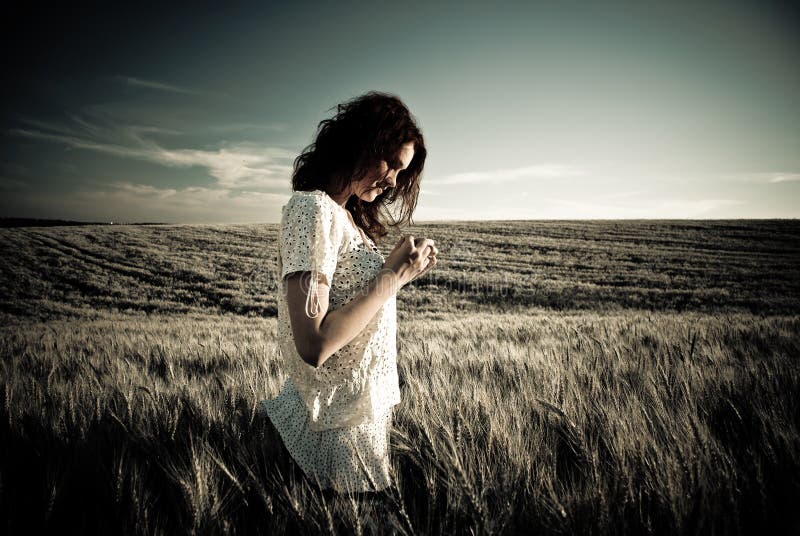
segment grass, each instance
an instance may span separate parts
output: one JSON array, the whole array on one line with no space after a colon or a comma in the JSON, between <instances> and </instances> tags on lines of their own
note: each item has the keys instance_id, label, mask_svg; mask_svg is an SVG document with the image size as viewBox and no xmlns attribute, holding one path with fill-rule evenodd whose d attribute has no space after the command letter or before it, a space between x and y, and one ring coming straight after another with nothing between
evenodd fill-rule
<instances>
[{"instance_id":1,"label":"grass","mask_svg":"<svg viewBox=\"0 0 800 536\"><path fill-rule=\"evenodd\" d=\"M514 534L736 534L800 532L796 501L800 493L800 367L800 320L796 313L796 229L779 222L754 223L746 246L747 224L708 223L678 233L670 223L637 227L564 224L569 239L550 241L564 264L532 264L528 269L550 283L522 288L521 296L546 290L553 297L525 307L498 294L499 285L437 289L424 282L404 291L397 339L402 401L395 409L391 443L395 488L385 495L342 496L318 491L292 464L256 404L277 394L286 376L275 344L275 318L267 315L269 298L250 291L243 267L258 265L256 238L270 230L201 227L161 229L162 242L151 241L155 227L120 226L88 246L89 227L26 230L41 236L24 245L29 235L4 234L3 285L12 297L2 306L8 320L0 330L0 506L8 534L70 531L130 534L311 532L315 533ZM528 255L557 225L541 223L533 236L518 237L519 224L492 222L484 234L467 226L451 251L471 252L464 244L482 240L501 273L521 272L504 265L503 243L513 243ZM639 272L646 307L633 307L624 286L606 285L596 307L549 307L545 304L581 304L590 297L574 290L591 275L618 282ZM175 298L195 285L230 289L238 303L264 303L263 314L234 314L210 299L189 305ZM697 297L679 311L657 293L660 274L679 265L678 251L707 261L672 277L671 291ZM615 265L624 246L599 238L613 233L649 262L647 270ZM713 279L719 289L746 282L735 299L719 303L702 293L703 282ZM440 275L480 273L488 253L459 266L455 258ZM53 266L60 266L80 282L77 257L88 272L83 288L71 287ZM459 236L454 228L431 226L430 236ZM591 259L608 259L605 275L591 268ZM125 277L164 286L160 294ZM134 305L129 312L115 310L120 299ZM723 247L721 233L741 243ZM758 264L771 248L775 262ZM205 260L193 256L200 249L209 252ZM169 272L183 261L185 272Z\"/></svg>"},{"instance_id":2,"label":"grass","mask_svg":"<svg viewBox=\"0 0 800 536\"><path fill-rule=\"evenodd\" d=\"M399 314L556 311L618 311L627 309L716 312L720 310L770 314L795 314L800 288L800 226L795 220L733 220L601 221L522 221L416 225L407 229L412 235L434 237L441 254L436 269L408 286L398 298ZM134 314L231 314L266 318L276 315L276 251L277 225L143 225L0 228L0 318L7 324L25 318L38 320L100 318L107 312ZM391 236L382 248L385 252L395 241Z\"/></svg>"}]
</instances>

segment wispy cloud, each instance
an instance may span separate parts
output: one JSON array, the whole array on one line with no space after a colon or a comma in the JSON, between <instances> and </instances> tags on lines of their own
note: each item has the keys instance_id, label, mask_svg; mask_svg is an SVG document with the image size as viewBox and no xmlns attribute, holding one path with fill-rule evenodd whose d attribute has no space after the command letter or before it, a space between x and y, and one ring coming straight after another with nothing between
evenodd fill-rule
<instances>
[{"instance_id":1,"label":"wispy cloud","mask_svg":"<svg viewBox=\"0 0 800 536\"><path fill-rule=\"evenodd\" d=\"M15 191L28 189L30 188L30 184L24 181L0 176L0 191Z\"/></svg>"},{"instance_id":2,"label":"wispy cloud","mask_svg":"<svg viewBox=\"0 0 800 536\"><path fill-rule=\"evenodd\" d=\"M436 196L442 195L441 193L425 188L420 188L420 194Z\"/></svg>"},{"instance_id":3,"label":"wispy cloud","mask_svg":"<svg viewBox=\"0 0 800 536\"><path fill-rule=\"evenodd\" d=\"M415 217L415 221L456 220L472 221L485 220L508 220L531 219L559 220L566 219L670 219L721 217L732 217L724 212L724 208L748 204L744 201L733 199L666 199L662 200L642 198L628 205L612 202L623 198L638 196L641 192L632 191L598 195L590 200L582 200L549 197L535 198L526 206L505 206L495 203L488 204L484 207L463 209L459 207L423 204Z\"/></svg>"},{"instance_id":4,"label":"wispy cloud","mask_svg":"<svg viewBox=\"0 0 800 536\"><path fill-rule=\"evenodd\" d=\"M271 131L284 131L288 128L288 124L283 123L261 124L249 123L232 123L230 124L213 126L208 129L215 132L227 132L256 131L268 130Z\"/></svg>"},{"instance_id":5,"label":"wispy cloud","mask_svg":"<svg viewBox=\"0 0 800 536\"><path fill-rule=\"evenodd\" d=\"M143 79L141 78L119 75L115 78L128 85L148 89L191 95L213 95L213 92L194 89L164 82Z\"/></svg>"},{"instance_id":6,"label":"wispy cloud","mask_svg":"<svg viewBox=\"0 0 800 536\"><path fill-rule=\"evenodd\" d=\"M289 194L243 191L237 193L226 189L201 187L169 188L119 181L106 185L103 189L79 190L64 193L34 192L21 193L15 200L21 214L35 214L48 217L100 221L158 222L173 223L278 223L280 218L280 209L288 200Z\"/></svg>"},{"instance_id":7,"label":"wispy cloud","mask_svg":"<svg viewBox=\"0 0 800 536\"><path fill-rule=\"evenodd\" d=\"M443 184L447 185L469 183L494 184L517 180L522 178L553 179L584 175L585 171L577 166L558 164L537 164L523 167L476 172L468 172L452 174L441 179L433 181L436 185Z\"/></svg>"},{"instance_id":8,"label":"wispy cloud","mask_svg":"<svg viewBox=\"0 0 800 536\"><path fill-rule=\"evenodd\" d=\"M749 173L727 174L722 176L722 178L735 181L752 183L769 184L792 182L796 182L800 181L800 173L796 172L756 172L754 173Z\"/></svg>"},{"instance_id":9,"label":"wispy cloud","mask_svg":"<svg viewBox=\"0 0 800 536\"><path fill-rule=\"evenodd\" d=\"M697 200L683 199L644 200L633 206L603 203L592 201L563 199L559 198L545 198L547 205L542 216L537 217L549 218L602 219L633 218L649 219L696 218L714 217L714 212L726 207L744 205L745 201L733 199L701 199Z\"/></svg>"},{"instance_id":10,"label":"wispy cloud","mask_svg":"<svg viewBox=\"0 0 800 536\"><path fill-rule=\"evenodd\" d=\"M202 167L214 178L220 187L232 189L251 188L286 188L292 169L291 161L296 155L291 151L279 147L265 146L250 142L222 143L218 149L168 149L146 138L144 134L163 130L156 127L121 125L105 127L87 122L79 118L73 118L79 128L33 121L26 122L39 127L35 129L24 128L10 129L9 133L30 138L57 143L74 148L94 151L123 158L143 160L171 167Z\"/></svg>"},{"instance_id":11,"label":"wispy cloud","mask_svg":"<svg viewBox=\"0 0 800 536\"><path fill-rule=\"evenodd\" d=\"M612 192L598 194L597 198L608 199L621 199L633 197L640 196L647 194L647 192L639 190L632 191Z\"/></svg>"},{"instance_id":12,"label":"wispy cloud","mask_svg":"<svg viewBox=\"0 0 800 536\"><path fill-rule=\"evenodd\" d=\"M769 177L768 182L773 183L789 182L793 182L800 181L800 173L777 173Z\"/></svg>"},{"instance_id":13,"label":"wispy cloud","mask_svg":"<svg viewBox=\"0 0 800 536\"><path fill-rule=\"evenodd\" d=\"M109 190L76 192L71 200L75 203L90 206L103 206L110 217L116 215L117 219L199 223L209 221L222 222L278 222L280 207L288 201L289 194L244 191L236 193L227 189L199 187L193 186L180 189L168 188L124 182L111 183Z\"/></svg>"},{"instance_id":14,"label":"wispy cloud","mask_svg":"<svg viewBox=\"0 0 800 536\"><path fill-rule=\"evenodd\" d=\"M226 188L278 188L287 186L292 166L276 161L293 158L294 153L276 147L262 147L249 144L231 144L216 150L197 150L189 149L177 150L155 149L147 154L148 158L166 165L180 167L200 166L207 168L210 175L216 178L219 186Z\"/></svg>"}]
</instances>

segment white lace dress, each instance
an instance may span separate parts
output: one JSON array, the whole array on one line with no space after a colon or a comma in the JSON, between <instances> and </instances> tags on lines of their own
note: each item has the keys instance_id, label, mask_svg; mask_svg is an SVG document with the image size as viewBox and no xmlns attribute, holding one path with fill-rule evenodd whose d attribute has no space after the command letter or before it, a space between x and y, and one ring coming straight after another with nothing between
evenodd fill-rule
<instances>
[{"instance_id":1,"label":"white lace dress","mask_svg":"<svg viewBox=\"0 0 800 536\"><path fill-rule=\"evenodd\" d=\"M295 191L283 209L279 238L278 268L281 280L278 295L278 342L288 378L278 396L261 402L262 407L279 433L288 451L308 476L319 481L321 487L350 491L376 491L392 485L389 473L388 438L392 408L400 399L396 360L396 297L392 296L359 335L329 358L321 367L316 368L304 362L296 350L286 303L284 276L297 271L315 271L323 274L330 285L329 310L337 309L349 301L377 275L385 260L371 240L365 241L350 221L345 210L322 190ZM314 317L316 290L312 285L305 308Z\"/></svg>"}]
</instances>

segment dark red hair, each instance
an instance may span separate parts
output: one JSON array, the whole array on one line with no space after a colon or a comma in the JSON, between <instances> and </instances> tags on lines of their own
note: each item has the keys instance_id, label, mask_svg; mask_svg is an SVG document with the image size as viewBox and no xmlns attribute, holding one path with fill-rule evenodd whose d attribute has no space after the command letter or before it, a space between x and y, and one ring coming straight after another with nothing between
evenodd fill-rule
<instances>
[{"instance_id":1,"label":"dark red hair","mask_svg":"<svg viewBox=\"0 0 800 536\"><path fill-rule=\"evenodd\" d=\"M389 233L385 228L411 223L420 189L419 182L427 154L422 133L409 110L396 95L372 91L336 106L337 112L334 117L320 121L315 141L304 149L294 162L291 188L295 191L322 190L334 195L344 191L350 183L359 181L379 167L381 160L386 161L393 170L402 145L413 141L415 154L408 167L397 175L396 187L385 190L372 202L366 203L353 194L344 207L352 214L354 222L374 241L378 242ZM394 213L399 204L399 215Z\"/></svg>"}]
</instances>

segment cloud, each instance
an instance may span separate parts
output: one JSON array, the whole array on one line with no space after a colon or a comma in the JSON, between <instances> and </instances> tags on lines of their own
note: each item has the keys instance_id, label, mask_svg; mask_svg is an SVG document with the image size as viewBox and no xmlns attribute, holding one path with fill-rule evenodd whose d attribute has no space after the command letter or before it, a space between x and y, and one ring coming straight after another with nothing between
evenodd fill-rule
<instances>
[{"instance_id":1,"label":"cloud","mask_svg":"<svg viewBox=\"0 0 800 536\"><path fill-rule=\"evenodd\" d=\"M732 199L702 199L698 200L661 200L657 205L660 209L669 213L679 214L671 217L684 217L689 218L703 216L709 213L724 207L745 205L747 201Z\"/></svg>"},{"instance_id":2,"label":"cloud","mask_svg":"<svg viewBox=\"0 0 800 536\"><path fill-rule=\"evenodd\" d=\"M633 197L637 196L641 196L643 194L647 194L647 192L638 190L636 191L610 192L608 193L598 194L596 197L604 199L620 199Z\"/></svg>"},{"instance_id":3,"label":"cloud","mask_svg":"<svg viewBox=\"0 0 800 536\"><path fill-rule=\"evenodd\" d=\"M754 173L744 173L723 175L722 178L725 179L743 182L766 184L771 184L791 182L796 182L800 181L800 173L794 172L756 172Z\"/></svg>"},{"instance_id":4,"label":"cloud","mask_svg":"<svg viewBox=\"0 0 800 536\"><path fill-rule=\"evenodd\" d=\"M126 193L136 197L155 199L165 199L173 197L177 195L179 190L171 188L160 188L155 186L133 183L126 181L119 181L109 185L112 191L116 191ZM202 188L187 188L182 191L183 193L204 191L208 189ZM96 194L101 197L109 194L104 191L98 191L86 195ZM227 191L221 190L213 190L220 195L227 195Z\"/></svg>"},{"instance_id":5,"label":"cloud","mask_svg":"<svg viewBox=\"0 0 800 536\"><path fill-rule=\"evenodd\" d=\"M57 143L74 148L94 151L122 158L143 160L171 167L204 167L220 187L229 189L254 188L285 188L293 169L291 162L296 155L291 151L277 147L265 146L249 142L223 143L216 149L167 149L144 137L145 133L163 130L156 127L133 125L113 125L109 127L89 123L75 116L74 120L81 128L76 130L67 126L27 120L27 124L32 124L39 129L19 128L8 130L12 134Z\"/></svg>"},{"instance_id":6,"label":"cloud","mask_svg":"<svg viewBox=\"0 0 800 536\"><path fill-rule=\"evenodd\" d=\"M546 220L577 219L669 219L721 217L732 217L719 212L726 207L744 205L745 201L730 199L701 199L697 200L677 199L656 200L640 199L630 205L607 202L626 197L632 197L642 192L633 191L599 195L591 200L578 200L548 197L535 198L526 206L503 206L499 204L489 204L482 208L463 208L421 204L414 221L458 220L501 220L542 219Z\"/></svg>"},{"instance_id":7,"label":"cloud","mask_svg":"<svg viewBox=\"0 0 800 536\"><path fill-rule=\"evenodd\" d=\"M157 81L149 80L133 77L119 75L115 77L128 85L147 89L191 95L212 95L213 92L192 89L172 84Z\"/></svg>"},{"instance_id":8,"label":"cloud","mask_svg":"<svg viewBox=\"0 0 800 536\"><path fill-rule=\"evenodd\" d=\"M544 209L537 218L572 219L672 219L713 217L713 212L725 207L744 205L745 201L730 199L702 199L698 200L676 199L644 200L632 206L614 204L600 203L593 201L573 200L557 198L545 198L546 203Z\"/></svg>"},{"instance_id":9,"label":"cloud","mask_svg":"<svg viewBox=\"0 0 800 536\"><path fill-rule=\"evenodd\" d=\"M489 171L456 173L433 182L437 185L442 184L487 183L496 184L516 180L522 178L539 178L550 179L577 176L585 174L584 170L575 166L559 164L538 164L517 168L493 170Z\"/></svg>"},{"instance_id":10,"label":"cloud","mask_svg":"<svg viewBox=\"0 0 800 536\"><path fill-rule=\"evenodd\" d=\"M186 223L278 223L280 216L280 208L289 200L289 195L285 194L245 191L236 193L229 190L193 186L180 189L168 188L119 181L110 184L106 189L80 190L64 193L42 192L27 192L16 197L15 204L20 214L36 214L46 217L96 221Z\"/></svg>"},{"instance_id":11,"label":"cloud","mask_svg":"<svg viewBox=\"0 0 800 536\"><path fill-rule=\"evenodd\" d=\"M0 191L15 191L28 189L30 188L30 184L24 181L9 178L0 176Z\"/></svg>"},{"instance_id":12,"label":"cloud","mask_svg":"<svg viewBox=\"0 0 800 536\"><path fill-rule=\"evenodd\" d=\"M236 132L256 130L287 131L288 125L284 123L261 124L247 123L232 123L225 125L218 125L210 127L209 130L216 132Z\"/></svg>"},{"instance_id":13,"label":"cloud","mask_svg":"<svg viewBox=\"0 0 800 536\"><path fill-rule=\"evenodd\" d=\"M71 136L43 132L26 129L11 129L7 132L11 134L52 142L59 143L75 148L86 149L122 157L148 159L146 151L139 149L121 146L105 143L99 143Z\"/></svg>"},{"instance_id":14,"label":"cloud","mask_svg":"<svg viewBox=\"0 0 800 536\"><path fill-rule=\"evenodd\" d=\"M433 196L444 195L440 193L435 191L424 188L420 188L420 194L429 195L435 195Z\"/></svg>"},{"instance_id":15,"label":"cloud","mask_svg":"<svg viewBox=\"0 0 800 536\"><path fill-rule=\"evenodd\" d=\"M175 150L157 149L147 155L152 160L169 166L184 167L199 166L207 168L210 175L217 179L217 184L224 188L239 188L268 187L277 188L286 186L293 166L276 162L276 160L292 158L295 154L279 148L254 146L247 144L233 144L216 150Z\"/></svg>"},{"instance_id":16,"label":"cloud","mask_svg":"<svg viewBox=\"0 0 800 536\"><path fill-rule=\"evenodd\" d=\"M773 174L769 177L768 182L770 183L793 182L800 181L800 173L776 173L778 174Z\"/></svg>"}]
</instances>

